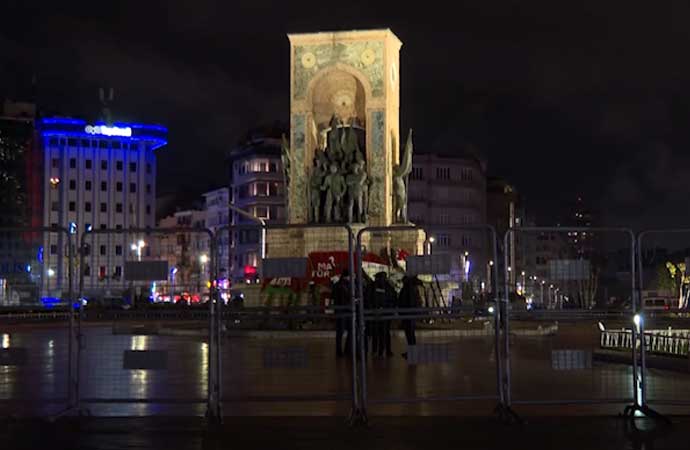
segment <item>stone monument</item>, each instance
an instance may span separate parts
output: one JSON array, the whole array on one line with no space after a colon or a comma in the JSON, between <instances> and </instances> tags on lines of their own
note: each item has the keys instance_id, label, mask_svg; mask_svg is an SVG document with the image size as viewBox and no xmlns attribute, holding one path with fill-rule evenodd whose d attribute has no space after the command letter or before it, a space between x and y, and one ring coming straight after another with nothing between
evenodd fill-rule
<instances>
[{"instance_id":1,"label":"stone monument","mask_svg":"<svg viewBox=\"0 0 690 450\"><path fill-rule=\"evenodd\" d=\"M356 231L365 226L384 226L407 223L407 187L413 153L412 132L408 133L405 143L401 143L399 125L399 54L402 43L389 29L375 30L290 34L290 135L283 140L283 161L287 186L286 200L289 224L349 223ZM347 249L347 239L332 230L314 228L306 230L270 230L268 238L269 257L306 255L310 252ZM393 245L415 254L421 246L420 232L411 230L377 237L365 235L366 245L369 251L388 251Z\"/></svg>"}]
</instances>

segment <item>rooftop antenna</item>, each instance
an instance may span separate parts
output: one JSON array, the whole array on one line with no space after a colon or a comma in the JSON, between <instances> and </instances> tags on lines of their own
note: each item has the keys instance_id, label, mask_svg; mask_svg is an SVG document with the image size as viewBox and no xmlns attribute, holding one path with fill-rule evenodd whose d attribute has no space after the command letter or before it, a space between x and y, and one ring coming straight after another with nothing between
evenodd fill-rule
<instances>
[{"instance_id":1,"label":"rooftop antenna","mask_svg":"<svg viewBox=\"0 0 690 450\"><path fill-rule=\"evenodd\" d=\"M114 99L114 90L111 86L108 91L108 95L106 97L105 89L101 87L99 90L99 97L101 104L101 108L102 118L107 125L112 125L112 118L111 105Z\"/></svg>"}]
</instances>

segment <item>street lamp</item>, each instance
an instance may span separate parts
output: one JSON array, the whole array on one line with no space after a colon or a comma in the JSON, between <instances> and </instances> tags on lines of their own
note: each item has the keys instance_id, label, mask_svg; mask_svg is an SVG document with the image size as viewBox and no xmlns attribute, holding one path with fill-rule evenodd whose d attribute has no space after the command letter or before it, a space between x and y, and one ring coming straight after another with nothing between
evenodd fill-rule
<instances>
[{"instance_id":1,"label":"street lamp","mask_svg":"<svg viewBox=\"0 0 690 450\"><path fill-rule=\"evenodd\" d=\"M200 255L199 259L201 266L202 277L206 279L206 265L209 261L209 258L207 254L204 254Z\"/></svg>"},{"instance_id":2,"label":"street lamp","mask_svg":"<svg viewBox=\"0 0 690 450\"><path fill-rule=\"evenodd\" d=\"M427 250L429 255L433 254L432 253L432 245L435 241L435 237L434 236L430 236L428 240L428 248Z\"/></svg>"},{"instance_id":3,"label":"street lamp","mask_svg":"<svg viewBox=\"0 0 690 450\"><path fill-rule=\"evenodd\" d=\"M142 248L146 245L145 241L141 240L140 240L136 243L132 243L131 246L131 250L137 252L138 261L141 261L142 252Z\"/></svg>"},{"instance_id":4,"label":"street lamp","mask_svg":"<svg viewBox=\"0 0 690 450\"><path fill-rule=\"evenodd\" d=\"M174 293L175 275L178 271L178 267L173 266L170 270L171 278L170 300L174 305Z\"/></svg>"}]
</instances>

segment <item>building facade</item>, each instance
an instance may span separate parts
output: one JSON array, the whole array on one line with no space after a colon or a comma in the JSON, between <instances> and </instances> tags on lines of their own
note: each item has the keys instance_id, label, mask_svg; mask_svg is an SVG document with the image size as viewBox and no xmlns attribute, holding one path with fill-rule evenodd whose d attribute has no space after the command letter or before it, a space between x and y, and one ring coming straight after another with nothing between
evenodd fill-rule
<instances>
[{"instance_id":1,"label":"building facade","mask_svg":"<svg viewBox=\"0 0 690 450\"><path fill-rule=\"evenodd\" d=\"M205 291L211 269L211 244L208 234L202 230L206 227L207 213L202 210L186 210L177 212L160 220L158 226L162 229L176 228L175 233L162 233L155 236L155 240L152 244L152 256L157 260L167 261L170 270L167 282L158 282L158 293L169 294L172 287L176 294L187 292L191 294L199 294Z\"/></svg>"},{"instance_id":2,"label":"building facade","mask_svg":"<svg viewBox=\"0 0 690 450\"><path fill-rule=\"evenodd\" d=\"M262 220L266 223L285 223L287 218L285 206L285 182L281 159L281 140L275 137L251 136L245 143L232 149L229 155L230 171L230 202L233 206L247 213L257 219L251 219L236 211L232 211L229 218L234 227L230 241L230 273L233 280L255 278L261 257L261 235L258 221ZM255 227L246 227L252 223Z\"/></svg>"},{"instance_id":3,"label":"building facade","mask_svg":"<svg viewBox=\"0 0 690 450\"><path fill-rule=\"evenodd\" d=\"M75 253L83 233L90 230L123 230L129 228L155 227L156 169L156 149L167 144L167 129L161 126L133 123L89 123L79 119L55 117L38 120L38 127L43 158L43 224L48 227L57 226L67 228L70 232ZM111 292L115 295L125 287L124 262L135 258L142 252L141 247L134 253L133 246L147 238L134 233L102 234L95 233L85 241L83 269L85 292ZM43 272L45 276L43 286L46 295L60 297L68 288L67 258L69 253L64 235L57 233L45 233L43 245ZM144 246L145 256L150 253L150 247Z\"/></svg>"},{"instance_id":4,"label":"building facade","mask_svg":"<svg viewBox=\"0 0 690 450\"><path fill-rule=\"evenodd\" d=\"M0 229L42 227L41 206L41 173L42 161L36 145L35 120L35 104L5 101L0 112ZM40 285L41 273L39 269L41 237L40 233L32 233L12 231L0 231L0 307L14 305L34 301L38 293L36 287Z\"/></svg>"},{"instance_id":5,"label":"building facade","mask_svg":"<svg viewBox=\"0 0 690 450\"><path fill-rule=\"evenodd\" d=\"M452 228L463 226L480 227L486 223L486 167L478 158L457 155L415 154L413 158L413 166L409 181L408 215L412 223L430 226L433 239L432 248L433 253L449 253L451 257L451 270L450 279L459 282L477 280L486 281L486 266L488 262L488 233L480 229L468 229Z\"/></svg>"},{"instance_id":6,"label":"building facade","mask_svg":"<svg viewBox=\"0 0 690 450\"><path fill-rule=\"evenodd\" d=\"M218 245L216 254L218 271L218 277L221 279L227 278L230 265L229 256L229 248L228 227L230 223L229 211L230 192L229 188L220 188L203 194L205 209L205 217L206 227L213 231L216 236Z\"/></svg>"}]
</instances>

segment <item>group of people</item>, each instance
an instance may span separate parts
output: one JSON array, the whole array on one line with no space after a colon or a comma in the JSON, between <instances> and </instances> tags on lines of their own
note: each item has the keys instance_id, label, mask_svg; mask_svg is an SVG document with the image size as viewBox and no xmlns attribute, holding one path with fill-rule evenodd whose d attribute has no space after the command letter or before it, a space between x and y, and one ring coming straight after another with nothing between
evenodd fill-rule
<instances>
[{"instance_id":1,"label":"group of people","mask_svg":"<svg viewBox=\"0 0 690 450\"><path fill-rule=\"evenodd\" d=\"M374 356L385 357L393 356L391 341L391 325L393 316L400 315L401 319L401 325L405 333L407 345L416 345L415 320L412 316L419 314L411 309L421 307L421 297L419 292L420 280L414 276L404 276L401 290L397 294L385 272L378 272L372 281L365 286L363 303L366 320L364 350L367 355L370 347ZM345 317L349 311L351 299L351 284L349 272L345 270L333 288L333 295L336 312L336 356L341 357L350 353L352 343L350 334L351 326L351 318ZM343 335L346 335L345 347L342 346ZM403 358L408 354L402 353Z\"/></svg>"}]
</instances>

